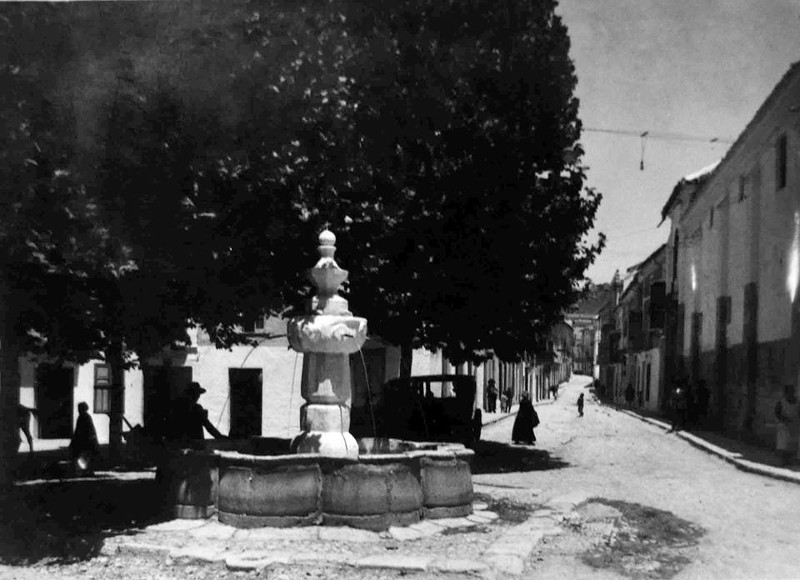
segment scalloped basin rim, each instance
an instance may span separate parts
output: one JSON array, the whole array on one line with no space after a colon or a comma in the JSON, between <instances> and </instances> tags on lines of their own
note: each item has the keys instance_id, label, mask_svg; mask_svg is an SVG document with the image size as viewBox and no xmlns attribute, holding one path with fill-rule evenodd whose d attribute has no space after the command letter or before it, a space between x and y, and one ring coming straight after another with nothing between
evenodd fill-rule
<instances>
[{"instance_id":1,"label":"scalloped basin rim","mask_svg":"<svg viewBox=\"0 0 800 580\"><path fill-rule=\"evenodd\" d=\"M408 461L420 458L453 459L464 459L474 456L474 451L466 448L462 450L453 449L433 450L418 450L394 453L362 454L355 458L306 453L302 454L268 455L259 455L247 454L234 451L225 451L215 450L201 454L215 455L223 459L235 462L244 462L256 464L302 464L329 461L354 464L361 463L382 463L396 461Z\"/></svg>"},{"instance_id":2,"label":"scalloped basin rim","mask_svg":"<svg viewBox=\"0 0 800 580\"><path fill-rule=\"evenodd\" d=\"M168 503L178 518L207 518L209 513L215 512L220 522L237 528L278 527L302 525L341 525L383 531L395 526L408 526L425 519L461 517L471 514L474 495L471 471L473 452L462 445L443 442L415 442L386 438L364 438L358 441L363 454L356 458L309 453L299 454L289 453L282 439L268 438L254 442L245 440L224 441L223 449L175 449L164 473L169 492ZM270 449L274 455L256 455Z\"/></svg>"}]
</instances>

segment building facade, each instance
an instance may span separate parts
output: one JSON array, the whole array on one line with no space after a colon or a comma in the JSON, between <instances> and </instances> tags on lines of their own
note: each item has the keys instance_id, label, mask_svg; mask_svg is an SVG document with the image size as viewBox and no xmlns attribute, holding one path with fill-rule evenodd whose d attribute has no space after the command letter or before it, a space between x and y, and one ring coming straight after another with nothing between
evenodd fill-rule
<instances>
[{"instance_id":1,"label":"building facade","mask_svg":"<svg viewBox=\"0 0 800 580\"><path fill-rule=\"evenodd\" d=\"M711 392L710 413L717 427L767 442L774 438L774 407L785 383L797 386L800 363L800 316L797 296L800 271L800 87L800 63L795 63L780 81L718 165L679 181L661 213L672 222L667 251L666 279L672 310L668 319L668 368L670 374L683 375L694 383L704 380Z\"/></svg>"},{"instance_id":2,"label":"building facade","mask_svg":"<svg viewBox=\"0 0 800 580\"><path fill-rule=\"evenodd\" d=\"M634 392L634 406L654 412L662 408L664 388L663 339L665 320L665 291L664 266L665 246L662 246L642 262L628 269L629 281L620 295L614 310L614 326L613 339L609 345L611 353L610 362L611 370L606 373L613 377L612 388L612 401L619 403L625 402L625 391L630 385Z\"/></svg>"},{"instance_id":3,"label":"building facade","mask_svg":"<svg viewBox=\"0 0 800 580\"><path fill-rule=\"evenodd\" d=\"M227 349L216 348L202 331L191 330L192 345L187 349L164 349L159 356L142 361L141 367L124 372L124 416L129 425L153 426L161 422L173 399L181 395L189 382L198 381L206 390L199 402L209 411L209 419L220 431L233 437L291 437L300 432L302 355L290 350L286 336L286 320L268 319L251 328L248 336L257 346L240 345ZM100 360L81 365L27 358L20 358L20 404L37 410L30 425L35 447L41 439L64 443L72 436L79 402L87 402L101 443L109 442L110 367ZM514 363L491 358L481 364L452 365L441 353L418 348L413 353L411 375L469 374L477 378L476 406L485 405L485 388L489 379L494 379L501 390L511 389L515 403L523 391L530 392L534 401L550 397L549 386L569 379L570 364L562 352L571 346L562 328L552 334L553 355ZM362 409L381 401L385 381L400 376L400 348L372 335L359 352L350 356L352 396L351 408Z\"/></svg>"},{"instance_id":4,"label":"building facade","mask_svg":"<svg viewBox=\"0 0 800 580\"><path fill-rule=\"evenodd\" d=\"M613 302L614 292L611 285L603 284L590 288L587 296L576 304L573 310L565 314L565 320L573 329L574 337L572 359L574 373L590 376L596 379L600 378L600 368L599 364L600 346L603 339L601 313Z\"/></svg>"}]
</instances>

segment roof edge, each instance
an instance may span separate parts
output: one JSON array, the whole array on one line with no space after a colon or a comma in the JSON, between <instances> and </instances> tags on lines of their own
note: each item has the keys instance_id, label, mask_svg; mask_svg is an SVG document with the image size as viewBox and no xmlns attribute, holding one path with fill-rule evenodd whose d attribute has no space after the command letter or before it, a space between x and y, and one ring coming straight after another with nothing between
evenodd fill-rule
<instances>
[{"instance_id":1,"label":"roof edge","mask_svg":"<svg viewBox=\"0 0 800 580\"><path fill-rule=\"evenodd\" d=\"M725 154L712 171L703 178L702 182L699 186L699 189L703 189L711 176L718 170L725 165L728 160L739 150L742 144L752 131L753 127L763 118L778 95L785 87L791 79L800 69L800 60L791 64L788 69L781 78L758 108L753 116L730 147ZM681 188L688 183L682 179L676 185L662 210L662 222L665 220L669 210L673 205Z\"/></svg>"}]
</instances>

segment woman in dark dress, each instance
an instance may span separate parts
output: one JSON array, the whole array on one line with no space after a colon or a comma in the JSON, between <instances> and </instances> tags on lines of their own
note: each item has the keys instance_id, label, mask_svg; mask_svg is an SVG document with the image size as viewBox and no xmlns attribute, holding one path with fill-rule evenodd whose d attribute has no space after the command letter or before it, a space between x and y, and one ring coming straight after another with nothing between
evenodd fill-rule
<instances>
[{"instance_id":1,"label":"woman in dark dress","mask_svg":"<svg viewBox=\"0 0 800 580\"><path fill-rule=\"evenodd\" d=\"M519 407L512 430L512 441L515 443L525 443L530 445L534 444L536 440L534 432L534 428L538 425L539 421L529 396L527 392L523 392L520 397Z\"/></svg>"},{"instance_id":2,"label":"woman in dark dress","mask_svg":"<svg viewBox=\"0 0 800 580\"><path fill-rule=\"evenodd\" d=\"M88 412L88 404L82 401L78 406L78 410L79 414L69 448L71 455L77 466L82 471L91 471L90 466L92 462L98 454L99 450L99 446L95 428L91 417Z\"/></svg>"}]
</instances>

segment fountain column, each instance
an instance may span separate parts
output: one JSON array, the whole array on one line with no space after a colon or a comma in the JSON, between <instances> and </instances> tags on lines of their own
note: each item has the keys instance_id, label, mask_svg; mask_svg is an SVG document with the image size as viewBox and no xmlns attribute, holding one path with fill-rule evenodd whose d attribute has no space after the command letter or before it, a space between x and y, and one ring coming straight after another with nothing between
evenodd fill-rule
<instances>
[{"instance_id":1,"label":"fountain column","mask_svg":"<svg viewBox=\"0 0 800 580\"><path fill-rule=\"evenodd\" d=\"M358 457L358 444L350 432L351 379L349 355L359 350L366 340L367 324L366 319L353 316L348 309L348 301L337 294L341 284L347 280L348 272L340 268L334 259L336 237L327 229L319 235L319 260L309 273L312 282L317 289L316 295L312 298L306 315L293 318L289 321L287 331L290 347L296 351L304 353L301 386L301 393L305 401L300 412L301 433L292 441L292 450L298 453L312 453L336 457Z\"/></svg>"}]
</instances>

